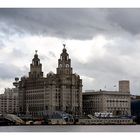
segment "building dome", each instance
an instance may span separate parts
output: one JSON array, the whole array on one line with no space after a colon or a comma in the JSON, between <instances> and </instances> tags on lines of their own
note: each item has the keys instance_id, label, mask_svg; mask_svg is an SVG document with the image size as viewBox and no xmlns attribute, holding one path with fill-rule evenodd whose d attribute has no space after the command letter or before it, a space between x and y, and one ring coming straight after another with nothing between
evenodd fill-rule
<instances>
[{"instance_id":1,"label":"building dome","mask_svg":"<svg viewBox=\"0 0 140 140\"><path fill-rule=\"evenodd\" d=\"M51 71L47 74L50 75L54 75L54 72Z\"/></svg>"}]
</instances>

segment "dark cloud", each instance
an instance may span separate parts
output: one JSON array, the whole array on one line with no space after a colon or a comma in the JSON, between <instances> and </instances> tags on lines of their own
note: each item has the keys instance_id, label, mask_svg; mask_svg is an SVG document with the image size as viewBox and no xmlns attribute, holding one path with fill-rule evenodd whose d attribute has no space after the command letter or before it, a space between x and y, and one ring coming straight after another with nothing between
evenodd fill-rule
<instances>
[{"instance_id":1,"label":"dark cloud","mask_svg":"<svg viewBox=\"0 0 140 140\"><path fill-rule=\"evenodd\" d=\"M0 17L1 21L5 23L5 24L11 28L7 29L3 28L7 33L12 34L15 32L21 33L21 34L26 32L34 34L37 34L60 37L62 38L83 39L90 39L94 36L98 34L108 34L106 35L118 34L126 30L131 33L140 33L137 29L139 22L135 23L136 20L139 19L139 14L134 15L135 11L134 10L134 9L101 9L0 9ZM136 12L139 13L139 8Z\"/></svg>"},{"instance_id":2,"label":"dark cloud","mask_svg":"<svg viewBox=\"0 0 140 140\"><path fill-rule=\"evenodd\" d=\"M140 22L140 11L139 7L138 9L134 8L136 9L129 9L125 8L127 9L114 9L110 10L109 14L108 18L109 17L110 22L111 22L121 27L127 31L133 34L139 34L140 32L140 26L139 28Z\"/></svg>"}]
</instances>

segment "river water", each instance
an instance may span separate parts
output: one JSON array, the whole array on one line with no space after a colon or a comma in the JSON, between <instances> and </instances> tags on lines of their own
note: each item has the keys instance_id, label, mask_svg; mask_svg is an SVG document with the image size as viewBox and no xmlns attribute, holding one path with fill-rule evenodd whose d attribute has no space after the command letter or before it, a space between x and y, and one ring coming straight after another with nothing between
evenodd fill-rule
<instances>
[{"instance_id":1,"label":"river water","mask_svg":"<svg viewBox=\"0 0 140 140\"><path fill-rule=\"evenodd\" d=\"M33 126L0 126L0 132L140 132L140 125L35 125Z\"/></svg>"}]
</instances>

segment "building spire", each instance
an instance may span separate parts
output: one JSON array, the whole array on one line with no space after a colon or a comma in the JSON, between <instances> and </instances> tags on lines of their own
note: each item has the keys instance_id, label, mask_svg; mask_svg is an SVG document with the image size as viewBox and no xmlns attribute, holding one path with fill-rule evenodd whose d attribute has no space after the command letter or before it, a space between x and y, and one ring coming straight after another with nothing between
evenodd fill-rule
<instances>
[{"instance_id":1,"label":"building spire","mask_svg":"<svg viewBox=\"0 0 140 140\"><path fill-rule=\"evenodd\" d=\"M37 54L38 50L35 50L35 54Z\"/></svg>"},{"instance_id":2,"label":"building spire","mask_svg":"<svg viewBox=\"0 0 140 140\"><path fill-rule=\"evenodd\" d=\"M63 44L65 50L65 48L66 44Z\"/></svg>"}]
</instances>

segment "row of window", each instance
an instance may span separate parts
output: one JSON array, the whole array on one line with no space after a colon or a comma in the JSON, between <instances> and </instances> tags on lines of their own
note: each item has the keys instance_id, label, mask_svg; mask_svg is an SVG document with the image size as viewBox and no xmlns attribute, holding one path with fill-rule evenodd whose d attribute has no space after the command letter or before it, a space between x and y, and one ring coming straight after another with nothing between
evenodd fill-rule
<instances>
[{"instance_id":1,"label":"row of window","mask_svg":"<svg viewBox=\"0 0 140 140\"><path fill-rule=\"evenodd\" d=\"M126 100L107 100L107 102L129 102Z\"/></svg>"},{"instance_id":2,"label":"row of window","mask_svg":"<svg viewBox=\"0 0 140 140\"><path fill-rule=\"evenodd\" d=\"M113 107L114 108L111 107L106 108L109 110L128 110L130 108L123 108L115 107L117 108Z\"/></svg>"},{"instance_id":3,"label":"row of window","mask_svg":"<svg viewBox=\"0 0 140 140\"><path fill-rule=\"evenodd\" d=\"M37 92L41 93L39 92L44 92L44 90L29 90L31 91L26 91L26 93L39 93Z\"/></svg>"},{"instance_id":4,"label":"row of window","mask_svg":"<svg viewBox=\"0 0 140 140\"><path fill-rule=\"evenodd\" d=\"M44 94L33 94L29 95L26 95L26 99L28 100L39 99L43 99L44 98Z\"/></svg>"},{"instance_id":5,"label":"row of window","mask_svg":"<svg viewBox=\"0 0 140 140\"><path fill-rule=\"evenodd\" d=\"M107 106L128 106L130 104L126 103L107 103Z\"/></svg>"},{"instance_id":6,"label":"row of window","mask_svg":"<svg viewBox=\"0 0 140 140\"><path fill-rule=\"evenodd\" d=\"M29 106L28 110L29 108L29 112L30 110L33 111L39 111L44 110L44 106L43 105L41 106Z\"/></svg>"}]
</instances>

